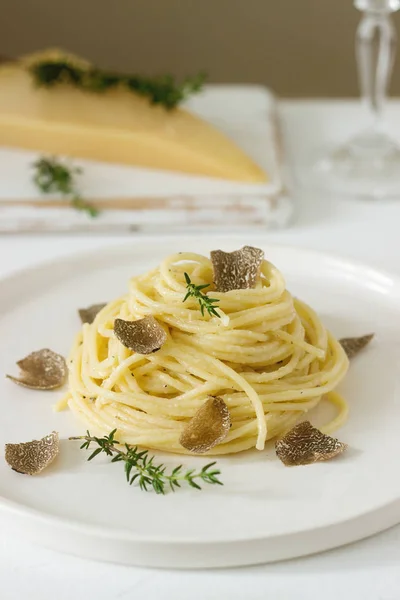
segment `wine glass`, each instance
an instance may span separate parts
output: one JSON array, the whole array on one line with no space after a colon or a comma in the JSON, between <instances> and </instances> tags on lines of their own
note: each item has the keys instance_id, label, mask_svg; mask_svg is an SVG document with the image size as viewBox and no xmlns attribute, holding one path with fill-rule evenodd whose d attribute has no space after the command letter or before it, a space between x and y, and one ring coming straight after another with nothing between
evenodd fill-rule
<instances>
[{"instance_id":1,"label":"wine glass","mask_svg":"<svg viewBox=\"0 0 400 600\"><path fill-rule=\"evenodd\" d=\"M383 117L385 102L395 56L396 34L392 20L392 13L400 9L400 0L354 0L355 7L363 12L356 34L356 56L362 101L368 112L369 126L349 141L321 159L315 166L316 172L322 184L332 190L358 197L377 199L393 196L400 196L400 146L387 132Z\"/></svg>"}]
</instances>

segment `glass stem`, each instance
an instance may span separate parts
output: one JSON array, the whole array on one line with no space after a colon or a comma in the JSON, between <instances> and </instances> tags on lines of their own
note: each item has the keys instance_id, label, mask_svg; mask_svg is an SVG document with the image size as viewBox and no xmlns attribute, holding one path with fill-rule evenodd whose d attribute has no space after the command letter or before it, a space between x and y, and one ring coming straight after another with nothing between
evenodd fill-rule
<instances>
[{"instance_id":1,"label":"glass stem","mask_svg":"<svg viewBox=\"0 0 400 600\"><path fill-rule=\"evenodd\" d=\"M389 11L384 10L380 11L365 11L357 30L356 41L356 51L360 88L363 102L368 111L372 131L378 133L382 130L383 114L394 61L396 45L396 34Z\"/></svg>"}]
</instances>

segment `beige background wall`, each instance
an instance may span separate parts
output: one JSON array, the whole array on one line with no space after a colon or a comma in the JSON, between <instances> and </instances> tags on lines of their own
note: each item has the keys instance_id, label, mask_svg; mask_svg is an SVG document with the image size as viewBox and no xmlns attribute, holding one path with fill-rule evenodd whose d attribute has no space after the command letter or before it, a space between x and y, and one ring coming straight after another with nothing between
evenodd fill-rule
<instances>
[{"instance_id":1,"label":"beige background wall","mask_svg":"<svg viewBox=\"0 0 400 600\"><path fill-rule=\"evenodd\" d=\"M354 33L360 15L352 6L351 0L3 0L0 21L0 55L13 57L39 48L56 45L81 54L102 66L131 72L156 73L170 72L181 77L205 68L212 82L247 82L266 83L283 96L343 96L357 94L354 52ZM393 77L392 93L400 93L400 56ZM400 32L400 14L393 17Z\"/></svg>"}]
</instances>

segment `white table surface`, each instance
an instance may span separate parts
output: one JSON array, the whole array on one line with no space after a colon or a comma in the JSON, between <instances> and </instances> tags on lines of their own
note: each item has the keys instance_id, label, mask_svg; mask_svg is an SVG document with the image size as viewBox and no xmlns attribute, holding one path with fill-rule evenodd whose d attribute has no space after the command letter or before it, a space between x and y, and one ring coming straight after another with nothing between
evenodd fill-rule
<instances>
[{"instance_id":1,"label":"white table surface","mask_svg":"<svg viewBox=\"0 0 400 600\"><path fill-rule=\"evenodd\" d=\"M319 555L277 564L239 569L211 571L163 571L96 563L61 554L27 543L20 539L9 539L0 533L0 600L93 599L100 600L133 599L216 600L248 598L252 600L338 600L400 600L400 525L367 540ZM398 202L364 203L314 193L304 190L295 193L297 218L289 229L265 234L268 241L318 249L342 254L400 274L400 192ZM287 151L296 172L302 173L302 166L315 148L328 142L339 141L361 126L362 118L358 104L354 102L308 101L284 101L282 107ZM20 236L0 237L0 276L44 260L131 240L131 236L103 236L89 237L48 235L44 237ZM387 111L392 133L400 140L400 102L394 102ZM249 243L248 236L243 235L243 241Z\"/></svg>"}]
</instances>

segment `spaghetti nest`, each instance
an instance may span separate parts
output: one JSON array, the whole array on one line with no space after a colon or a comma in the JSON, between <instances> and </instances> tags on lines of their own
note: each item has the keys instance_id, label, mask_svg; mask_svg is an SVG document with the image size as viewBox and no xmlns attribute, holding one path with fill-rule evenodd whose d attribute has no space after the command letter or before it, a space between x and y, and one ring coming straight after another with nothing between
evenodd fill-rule
<instances>
[{"instance_id":1,"label":"spaghetti nest","mask_svg":"<svg viewBox=\"0 0 400 600\"><path fill-rule=\"evenodd\" d=\"M68 405L90 429L102 434L118 429L118 439L128 444L177 453L188 453L178 442L185 426L210 396L219 396L228 407L232 425L225 439L207 453L213 455L237 452L251 448L263 449L266 440L276 437L291 428L302 415L317 405L324 395L338 407L337 417L322 429L328 434L346 419L347 407L343 399L333 391L348 369L348 360L339 342L326 330L313 310L289 294L279 269L263 260L255 288L218 292L214 289L212 264L208 258L193 253L180 253L166 258L157 269L131 279L128 294L106 305L91 324L84 324L71 351L70 362ZM116 318L135 321L151 314L165 330L168 339L157 352L145 355L128 350L114 335L114 322ZM183 303L187 284L185 273L198 285L211 284L204 292L218 300L217 308L218 316L201 313L198 299L190 297Z\"/></svg>"}]
</instances>

